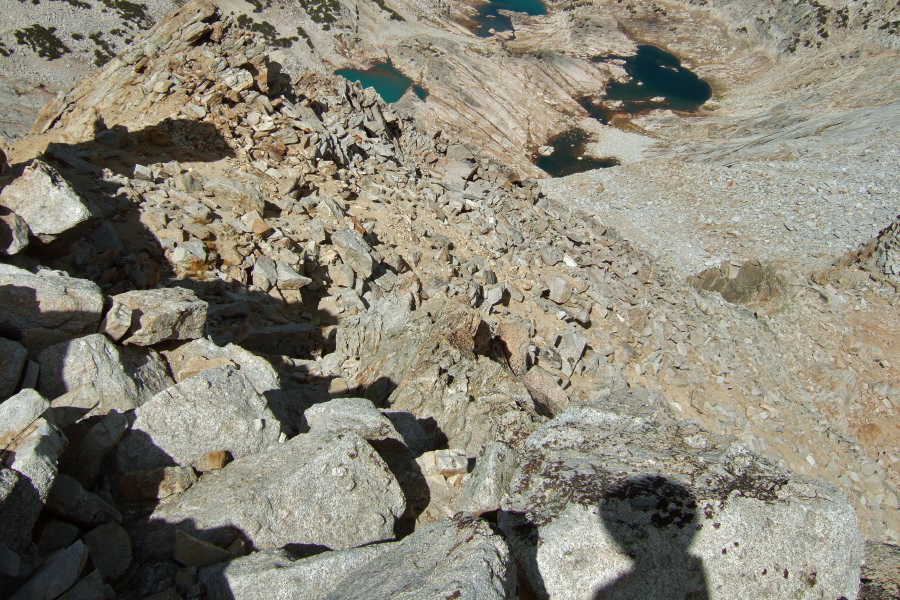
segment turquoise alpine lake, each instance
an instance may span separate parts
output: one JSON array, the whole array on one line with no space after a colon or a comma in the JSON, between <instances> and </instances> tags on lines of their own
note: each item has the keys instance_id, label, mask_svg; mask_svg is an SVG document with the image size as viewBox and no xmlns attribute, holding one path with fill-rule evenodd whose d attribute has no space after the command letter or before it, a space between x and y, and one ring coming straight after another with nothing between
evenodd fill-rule
<instances>
[{"instance_id":1,"label":"turquoise alpine lake","mask_svg":"<svg viewBox=\"0 0 900 600\"><path fill-rule=\"evenodd\" d=\"M334 73L348 80L359 82L364 88L372 87L386 103L393 103L398 101L411 86L416 96L423 100L427 97L427 91L417 85L412 85L412 80L404 75L391 65L391 61L387 62L375 65L367 70L349 69L338 69Z\"/></svg>"},{"instance_id":2,"label":"turquoise alpine lake","mask_svg":"<svg viewBox=\"0 0 900 600\"><path fill-rule=\"evenodd\" d=\"M513 31L511 19L507 16L500 14L500 10L523 13L534 16L547 14L546 7L541 0L501 0L488 2L478 7L478 12L474 19L477 24L475 35L485 38L492 36L491 30L498 31Z\"/></svg>"}]
</instances>

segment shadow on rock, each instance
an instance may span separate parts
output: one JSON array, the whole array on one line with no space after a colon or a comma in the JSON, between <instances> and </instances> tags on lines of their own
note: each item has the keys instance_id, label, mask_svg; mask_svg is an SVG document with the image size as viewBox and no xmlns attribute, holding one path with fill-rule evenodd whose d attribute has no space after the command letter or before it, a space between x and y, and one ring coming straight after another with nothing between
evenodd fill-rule
<instances>
[{"instance_id":1,"label":"shadow on rock","mask_svg":"<svg viewBox=\"0 0 900 600\"><path fill-rule=\"evenodd\" d=\"M609 491L601 506L601 517L606 528L624 553L634 561L630 569L614 580L597 589L593 596L593 600L639 600L681 598L693 600L704 600L709 597L702 559L689 553L689 547L697 530L697 502L690 490L678 483L659 476L640 476L626 481Z\"/></svg>"}]
</instances>

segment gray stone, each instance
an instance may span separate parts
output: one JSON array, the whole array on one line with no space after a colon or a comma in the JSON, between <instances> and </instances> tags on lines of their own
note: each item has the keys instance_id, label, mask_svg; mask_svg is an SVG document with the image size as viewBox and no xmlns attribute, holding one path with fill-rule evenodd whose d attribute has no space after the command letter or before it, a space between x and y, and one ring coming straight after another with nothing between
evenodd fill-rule
<instances>
[{"instance_id":1,"label":"gray stone","mask_svg":"<svg viewBox=\"0 0 900 600\"><path fill-rule=\"evenodd\" d=\"M0 448L10 444L18 435L24 431L43 415L50 405L42 396L32 389L25 389L0 404Z\"/></svg>"},{"instance_id":2,"label":"gray stone","mask_svg":"<svg viewBox=\"0 0 900 600\"><path fill-rule=\"evenodd\" d=\"M72 455L68 472L87 488L92 487L98 477L103 460L108 456L123 437L129 426L128 417L112 409L102 419L91 428L74 449L70 451Z\"/></svg>"},{"instance_id":3,"label":"gray stone","mask_svg":"<svg viewBox=\"0 0 900 600\"><path fill-rule=\"evenodd\" d=\"M493 442L486 447L482 456L478 457L475 467L465 484L457 503L458 510L465 512L480 514L498 510L508 493L513 476L518 465L518 456L514 449L501 442Z\"/></svg>"},{"instance_id":4,"label":"gray stone","mask_svg":"<svg viewBox=\"0 0 900 600\"><path fill-rule=\"evenodd\" d=\"M122 475L119 479L119 485L125 498L129 502L141 502L147 500L159 500L168 501L191 487L198 479L191 467L158 467L133 471Z\"/></svg>"},{"instance_id":5,"label":"gray stone","mask_svg":"<svg viewBox=\"0 0 900 600\"><path fill-rule=\"evenodd\" d=\"M112 297L113 304L100 326L100 330L110 336L113 340L126 344L146 346L169 340L183 340L196 339L202 336L206 322L207 303L197 298L193 291L182 288L164 288L148 290L139 290L123 293Z\"/></svg>"},{"instance_id":6,"label":"gray stone","mask_svg":"<svg viewBox=\"0 0 900 600\"><path fill-rule=\"evenodd\" d=\"M173 526L187 530L193 536L221 547L228 547L239 533L255 547L260 549L284 546L289 543L318 545L336 549L344 549L373 542L393 539L395 522L405 511L404 496L396 480L384 462L366 441L353 432L327 436L301 434L281 445L234 461L221 470L207 473L175 502L159 507L153 514L144 538L136 541L136 546L151 552L163 551L174 543Z\"/></svg>"},{"instance_id":7,"label":"gray stone","mask_svg":"<svg viewBox=\"0 0 900 600\"><path fill-rule=\"evenodd\" d=\"M17 254L27 248L29 241L29 229L27 224L23 218L14 212L4 215L0 215L0 253L9 256Z\"/></svg>"},{"instance_id":8,"label":"gray stone","mask_svg":"<svg viewBox=\"0 0 900 600\"><path fill-rule=\"evenodd\" d=\"M292 267L286 263L278 261L277 266L277 285L279 289L286 290L299 290L312 282L312 279L299 274Z\"/></svg>"},{"instance_id":9,"label":"gray stone","mask_svg":"<svg viewBox=\"0 0 900 600\"><path fill-rule=\"evenodd\" d=\"M224 206L232 209L239 214L244 214L251 211L264 212L264 199L257 189L225 177L219 177L205 182L205 190L213 193L217 202Z\"/></svg>"},{"instance_id":10,"label":"gray stone","mask_svg":"<svg viewBox=\"0 0 900 600\"><path fill-rule=\"evenodd\" d=\"M388 598L399 600L462 598L475 598L487 600L504 600L511 596L516 583L511 576L509 552L501 536L494 534L487 522L467 517L432 523L377 556L362 568L355 569L332 591L325 596L326 600L374 600Z\"/></svg>"},{"instance_id":11,"label":"gray stone","mask_svg":"<svg viewBox=\"0 0 900 600\"><path fill-rule=\"evenodd\" d=\"M24 170L23 175L4 188L0 194L0 204L14 211L26 221L32 233L46 242L51 241L61 234L87 223L92 219L92 210L88 202L75 191L60 175L57 171L45 163L36 160Z\"/></svg>"},{"instance_id":12,"label":"gray stone","mask_svg":"<svg viewBox=\"0 0 900 600\"><path fill-rule=\"evenodd\" d=\"M382 440L391 439L402 441L403 439L394 427L391 421L378 410L374 406L370 400L363 398L351 398L337 398L328 402L316 404L305 411L304 415L309 426L311 433L318 434L341 433L347 431L353 431L367 440Z\"/></svg>"},{"instance_id":13,"label":"gray stone","mask_svg":"<svg viewBox=\"0 0 900 600\"><path fill-rule=\"evenodd\" d=\"M56 519L48 519L44 520L37 546L40 553L45 556L53 552L70 546L80 536L81 532L79 527L69 522Z\"/></svg>"},{"instance_id":14,"label":"gray stone","mask_svg":"<svg viewBox=\"0 0 900 600\"><path fill-rule=\"evenodd\" d=\"M265 256L261 256L257 258L252 271L252 281L254 286L260 290L267 291L276 285L278 278L276 263L273 259Z\"/></svg>"},{"instance_id":15,"label":"gray stone","mask_svg":"<svg viewBox=\"0 0 900 600\"><path fill-rule=\"evenodd\" d=\"M526 442L523 458L500 514L500 521L517 561L539 598L662 598L699 596L713 598L856 598L863 545L854 510L837 490L823 483L796 476L726 439L707 433L691 422L676 422L665 413L653 413L651 407L637 410L633 390L624 396L603 398L596 403L573 406L535 432Z\"/></svg>"},{"instance_id":16,"label":"gray stone","mask_svg":"<svg viewBox=\"0 0 900 600\"><path fill-rule=\"evenodd\" d=\"M365 242L360 234L355 231L347 229L339 229L331 234L331 240L343 262L351 267L357 275L363 279L368 279L372 276L374 262L369 245Z\"/></svg>"},{"instance_id":17,"label":"gray stone","mask_svg":"<svg viewBox=\"0 0 900 600\"><path fill-rule=\"evenodd\" d=\"M56 398L51 404L54 422L63 429L85 417L101 404L102 398L92 383L88 383L74 390Z\"/></svg>"},{"instance_id":18,"label":"gray stone","mask_svg":"<svg viewBox=\"0 0 900 600\"><path fill-rule=\"evenodd\" d=\"M174 560L187 567L206 567L231 558L230 553L225 549L194 537L181 530L176 530L173 554Z\"/></svg>"},{"instance_id":19,"label":"gray stone","mask_svg":"<svg viewBox=\"0 0 900 600\"><path fill-rule=\"evenodd\" d=\"M414 457L430 450L431 446L426 432L415 416L411 413L404 411L400 411L382 410L381 412L391 421L394 427L402 438L404 444L410 451Z\"/></svg>"},{"instance_id":20,"label":"gray stone","mask_svg":"<svg viewBox=\"0 0 900 600\"><path fill-rule=\"evenodd\" d=\"M88 550L82 541L78 540L68 548L51 554L41 566L17 592L9 600L54 600L76 583L88 559Z\"/></svg>"},{"instance_id":21,"label":"gray stone","mask_svg":"<svg viewBox=\"0 0 900 600\"><path fill-rule=\"evenodd\" d=\"M581 358L588 343L588 339L576 333L567 332L560 335L559 341L557 345L557 349L562 360L562 371L566 376L571 377L578 362Z\"/></svg>"},{"instance_id":22,"label":"gray stone","mask_svg":"<svg viewBox=\"0 0 900 600\"><path fill-rule=\"evenodd\" d=\"M28 429L24 435L16 439L14 443L6 447L6 451L12 453L12 459L6 459L6 465L27 477L43 502L46 500L57 476L59 458L66 446L66 438L58 428L52 422L45 418L38 418Z\"/></svg>"},{"instance_id":23,"label":"gray stone","mask_svg":"<svg viewBox=\"0 0 900 600\"><path fill-rule=\"evenodd\" d=\"M555 275L548 278L547 283L549 290L549 299L558 304L563 304L569 301L573 293L572 286L568 279Z\"/></svg>"},{"instance_id":24,"label":"gray stone","mask_svg":"<svg viewBox=\"0 0 900 600\"><path fill-rule=\"evenodd\" d=\"M380 599L435 599L476 598L480 600L511 598L514 582L509 569L509 553L501 537L493 533L486 522L469 518L459 518L430 524L399 542L380 544L340 551L327 552L302 560L284 550L257 552L230 562L201 570L200 579L206 586L210 600L238 598L245 600L335 600L349 598L356 600Z\"/></svg>"},{"instance_id":25,"label":"gray stone","mask_svg":"<svg viewBox=\"0 0 900 600\"><path fill-rule=\"evenodd\" d=\"M0 402L16 393L28 356L28 352L20 343L0 337Z\"/></svg>"},{"instance_id":26,"label":"gray stone","mask_svg":"<svg viewBox=\"0 0 900 600\"><path fill-rule=\"evenodd\" d=\"M115 600L116 595L112 587L103 583L103 577L96 569L83 578L76 584L61 596L57 600Z\"/></svg>"},{"instance_id":27,"label":"gray stone","mask_svg":"<svg viewBox=\"0 0 900 600\"><path fill-rule=\"evenodd\" d=\"M277 443L281 432L281 424L267 405L267 399L256 391L249 379L236 368L224 365L203 372L161 392L135 411L136 417L131 429L117 447L115 457L121 472L160 466L186 466L212 451L226 450L237 458L258 452Z\"/></svg>"},{"instance_id":28,"label":"gray stone","mask_svg":"<svg viewBox=\"0 0 900 600\"><path fill-rule=\"evenodd\" d=\"M320 351L323 343L322 331L320 327L307 323L290 323L292 324L262 327L253 331L238 341L239 345L247 350L273 356L283 355L295 358L310 358Z\"/></svg>"},{"instance_id":29,"label":"gray stone","mask_svg":"<svg viewBox=\"0 0 900 600\"><path fill-rule=\"evenodd\" d=\"M355 284L355 273L349 265L341 263L329 266L328 271L333 286L346 288L353 288Z\"/></svg>"},{"instance_id":30,"label":"gray stone","mask_svg":"<svg viewBox=\"0 0 900 600\"><path fill-rule=\"evenodd\" d=\"M121 521L122 517L116 509L99 496L88 491L75 479L65 474L60 474L56 479L47 499L47 510L51 513L84 527L92 527L108 523L112 521Z\"/></svg>"},{"instance_id":31,"label":"gray stone","mask_svg":"<svg viewBox=\"0 0 900 600\"><path fill-rule=\"evenodd\" d=\"M568 396L560 386L556 378L538 365L530 369L523 379L525 385L537 405L542 407L545 412L551 415L555 415L565 410L568 405L569 400Z\"/></svg>"},{"instance_id":32,"label":"gray stone","mask_svg":"<svg viewBox=\"0 0 900 600\"><path fill-rule=\"evenodd\" d=\"M53 271L41 271L37 274L9 265L0 264L0 304L5 308L0 313L0 326L22 332L34 329L51 329L65 334L78 335L96 332L103 310L103 294L97 285L87 280L72 278Z\"/></svg>"},{"instance_id":33,"label":"gray stone","mask_svg":"<svg viewBox=\"0 0 900 600\"><path fill-rule=\"evenodd\" d=\"M42 501L37 491L28 478L13 470L0 465L0 522L4 523L0 530L0 542L14 553L25 553L31 545L31 537L32 529L43 507Z\"/></svg>"},{"instance_id":34,"label":"gray stone","mask_svg":"<svg viewBox=\"0 0 900 600\"><path fill-rule=\"evenodd\" d=\"M83 536L83 540L89 550L92 561L96 569L105 577L115 579L125 573L132 561L132 546L130 536L120 525L114 522L98 526Z\"/></svg>"},{"instance_id":35,"label":"gray stone","mask_svg":"<svg viewBox=\"0 0 900 600\"><path fill-rule=\"evenodd\" d=\"M171 384L171 379L159 381L158 377L150 377L148 381L141 377L131 378L126 368L131 361L126 361L126 352L117 348L104 334L94 334L52 346L43 351L38 358L41 368L37 389L50 398L56 398L91 383L101 398L100 405L94 410L102 414L114 409L124 412L138 407L158 392L158 388ZM138 367L150 366L159 359L155 353L141 353L143 360L138 362Z\"/></svg>"}]
</instances>

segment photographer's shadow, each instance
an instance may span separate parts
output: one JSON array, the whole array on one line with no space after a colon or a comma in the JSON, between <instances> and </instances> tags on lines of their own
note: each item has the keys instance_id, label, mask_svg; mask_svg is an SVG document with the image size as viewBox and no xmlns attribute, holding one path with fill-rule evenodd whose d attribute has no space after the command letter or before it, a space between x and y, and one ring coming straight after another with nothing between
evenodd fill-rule
<instances>
[{"instance_id":1,"label":"photographer's shadow","mask_svg":"<svg viewBox=\"0 0 900 600\"><path fill-rule=\"evenodd\" d=\"M631 558L633 563L628 571L594 591L593 600L707 600L709 596L702 559L689 553L689 548L697 530L697 502L690 490L678 483L659 476L641 476L629 479L609 491L602 503L600 512L605 527L623 552Z\"/></svg>"}]
</instances>

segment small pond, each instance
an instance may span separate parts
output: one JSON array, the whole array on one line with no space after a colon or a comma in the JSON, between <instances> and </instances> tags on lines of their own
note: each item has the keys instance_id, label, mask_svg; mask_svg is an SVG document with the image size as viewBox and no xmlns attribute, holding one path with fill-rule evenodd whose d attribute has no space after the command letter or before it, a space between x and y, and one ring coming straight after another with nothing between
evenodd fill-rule
<instances>
[{"instance_id":1,"label":"small pond","mask_svg":"<svg viewBox=\"0 0 900 600\"><path fill-rule=\"evenodd\" d=\"M372 87L386 103L393 103L398 101L411 85L413 91L419 98L424 100L427 96L427 92L421 87L417 85L412 85L412 80L404 75L391 65L391 60L365 70L351 69L338 69L334 73L351 81L359 82L364 87Z\"/></svg>"},{"instance_id":2,"label":"small pond","mask_svg":"<svg viewBox=\"0 0 900 600\"><path fill-rule=\"evenodd\" d=\"M500 14L500 10L523 13L530 15L546 15L546 7L541 0L494 0L478 6L478 12L474 19L477 25L475 32L477 36L485 38L492 36L491 29L498 32L503 31L512 31L513 27L510 17Z\"/></svg>"},{"instance_id":3,"label":"small pond","mask_svg":"<svg viewBox=\"0 0 900 600\"><path fill-rule=\"evenodd\" d=\"M614 167L621 163L615 158L597 159L584 155L586 145L590 140L589 134L579 129L572 129L550 141L549 145L555 150L548 156L536 156L535 164L540 168L553 177L560 177L594 169Z\"/></svg>"},{"instance_id":4,"label":"small pond","mask_svg":"<svg viewBox=\"0 0 900 600\"><path fill-rule=\"evenodd\" d=\"M610 83L603 98L598 103L589 98L583 98L580 103L592 116L607 125L616 114L639 114L650 110L661 109L690 112L694 111L712 97L711 86L689 70L683 67L677 57L656 47L648 45L639 45L635 56L621 56L611 55L595 57L593 62L607 62L619 59L631 80L625 83Z\"/></svg>"}]
</instances>

